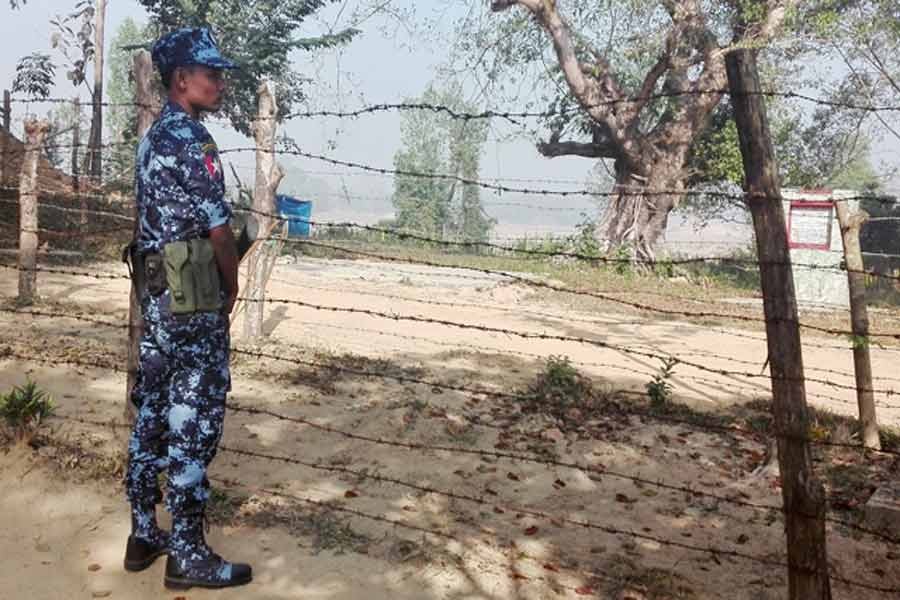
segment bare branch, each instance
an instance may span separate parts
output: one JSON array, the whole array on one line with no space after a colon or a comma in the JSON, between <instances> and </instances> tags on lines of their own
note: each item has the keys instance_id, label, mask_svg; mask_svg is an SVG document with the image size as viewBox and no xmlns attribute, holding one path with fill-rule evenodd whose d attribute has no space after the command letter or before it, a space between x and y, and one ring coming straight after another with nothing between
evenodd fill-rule
<instances>
[{"instance_id":1,"label":"bare branch","mask_svg":"<svg viewBox=\"0 0 900 600\"><path fill-rule=\"evenodd\" d=\"M576 52L575 37L570 27L556 8L556 3L549 0L492 0L491 7L493 11L502 11L516 5L527 8L552 40L558 61L572 94L594 121L609 132L609 143L617 146L619 155L634 165L640 164L641 153L640 142L626 133L637 114L632 107L623 108L604 101L620 99L627 97L611 72L610 64L596 51L592 52L593 64L581 63Z\"/></svg>"}]
</instances>

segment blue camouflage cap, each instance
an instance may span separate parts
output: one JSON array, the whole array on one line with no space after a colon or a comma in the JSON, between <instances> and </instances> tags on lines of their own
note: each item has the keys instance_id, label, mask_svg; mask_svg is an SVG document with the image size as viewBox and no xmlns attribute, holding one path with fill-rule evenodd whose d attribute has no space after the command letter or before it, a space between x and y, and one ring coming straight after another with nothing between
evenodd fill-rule
<instances>
[{"instance_id":1,"label":"blue camouflage cap","mask_svg":"<svg viewBox=\"0 0 900 600\"><path fill-rule=\"evenodd\" d=\"M200 65L218 69L233 69L238 68L236 64L222 56L210 29L206 27L200 28L183 28L167 34L160 38L152 48L152 57L160 72L164 74L170 72L180 66Z\"/></svg>"}]
</instances>

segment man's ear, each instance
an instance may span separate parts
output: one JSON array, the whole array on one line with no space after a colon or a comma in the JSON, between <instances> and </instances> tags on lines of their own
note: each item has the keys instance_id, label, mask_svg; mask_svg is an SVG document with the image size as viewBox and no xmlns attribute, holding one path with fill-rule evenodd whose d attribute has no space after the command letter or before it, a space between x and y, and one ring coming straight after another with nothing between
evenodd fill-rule
<instances>
[{"instance_id":1,"label":"man's ear","mask_svg":"<svg viewBox=\"0 0 900 600\"><path fill-rule=\"evenodd\" d=\"M188 85L187 82L187 71L182 67L176 67L173 77L173 81L178 91L182 92L186 91Z\"/></svg>"}]
</instances>

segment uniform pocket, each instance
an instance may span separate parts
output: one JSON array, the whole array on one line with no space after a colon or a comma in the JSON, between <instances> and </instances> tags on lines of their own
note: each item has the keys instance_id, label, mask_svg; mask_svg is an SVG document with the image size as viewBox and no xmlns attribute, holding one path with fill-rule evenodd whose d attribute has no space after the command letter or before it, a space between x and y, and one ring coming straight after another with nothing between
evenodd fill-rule
<instances>
[{"instance_id":1,"label":"uniform pocket","mask_svg":"<svg viewBox=\"0 0 900 600\"><path fill-rule=\"evenodd\" d=\"M190 259L190 248L187 242L180 241L167 243L163 251L166 280L171 295L170 310L171 314L184 314L196 312L196 298L194 292L194 281Z\"/></svg>"}]
</instances>

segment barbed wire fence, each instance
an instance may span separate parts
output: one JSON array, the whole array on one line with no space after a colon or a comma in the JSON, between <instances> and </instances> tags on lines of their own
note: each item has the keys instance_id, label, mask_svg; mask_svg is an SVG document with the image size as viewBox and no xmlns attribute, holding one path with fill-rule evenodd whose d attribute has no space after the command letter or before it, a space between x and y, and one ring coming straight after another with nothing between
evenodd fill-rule
<instances>
[{"instance_id":1,"label":"barbed wire fence","mask_svg":"<svg viewBox=\"0 0 900 600\"><path fill-rule=\"evenodd\" d=\"M436 249L433 259L366 246L364 235L348 241L337 239L288 239L287 244L339 260L367 260L388 271L408 264L455 278L510 282L526 288L603 303L642 316L635 329L648 325L656 318L685 320L690 325L711 319L740 324L737 331L721 329L722 334L763 344L767 341L746 331L774 325L789 326L818 336L802 342L805 349L856 351L862 344L889 353L898 349L887 345L900 339L900 330L871 329L860 338L860 330L805 322L795 316L747 315L745 310L688 310L631 299L621 292L558 284L538 277L463 260L467 253L489 252L491 256L579 265L589 269L625 267L640 269L694 265L734 265L752 268L823 270L883 280L895 286L900 278L896 272L878 271L848 264L837 266L779 260L708 256L653 260L491 242L444 239L367 223L286 217L273 209L237 206L235 211L283 223L300 222L319 231L354 231ZM883 415L900 409L895 378L879 373L862 385L857 373L826 367L806 367L817 375L795 374L772 368L771 344L758 362L687 346L685 351L666 351L649 341L643 345L613 343L591 334L578 335L496 326L449 316L436 317L305 300L297 297L241 297L243 303L292 307L317 314L336 313L355 315L378 322L391 321L467 333L583 347L648 361L677 360L684 382L732 387L758 394L762 384L827 387L839 396L811 391L808 398L854 406L860 393L869 393ZM717 562L724 558L828 579L847 588L900 596L900 584L847 576L844 568L810 568L809 563L746 551L711 540L695 543L557 512L551 513L501 499L496 491L476 494L410 481L397 476L306 460L300 456L239 447L229 441L220 448L250 466L263 461L343 475L492 510L497 515L523 515L568 530L582 530L709 556ZM135 227L131 207L115 201L103 186L79 181L76 166L70 188L42 194L38 172L43 143L27 140L20 146L0 148L4 165L21 163L20 173L0 181L0 203L12 210L30 205L34 219L7 228L37 249L39 243L103 241L127 239ZM679 494L683 498L705 498L734 508L726 517L747 526L751 522L739 511L779 513L787 526L792 517L828 525L830 538L851 530L871 543L893 548L900 543L892 534L844 519L834 510L822 513L793 506L750 502L735 495L723 495L592 464L504 450L492 450L376 436L331 426L309 417L230 402L232 411L400 452L426 452L467 455L583 472ZM221 155L249 152L295 157L340 168L381 175L451 180L494 192L539 198L604 197L633 193L637 195L704 194L745 202L746 195L712 191L559 189L506 184L498 180L474 180L447 174L392 169L310 152L300 148L256 147L221 148ZM741 434L765 444L769 439L799 444L802 448L854 450L857 462L900 455L898 447L822 439L804 431L777 428L764 434L737 426L687 418L619 403L616 411L643 419L721 435ZM266 363L284 363L353 376L420 386L480 400L520 403L527 399L523 394L356 366L236 346L232 353ZM307 111L286 115L282 119L355 118L390 111L432 111L460 120L493 119L519 120L553 115L535 112L501 112L461 113L442 106L415 104L378 104L354 111ZM0 261L0 267L35 280L40 273L110 283L130 278L123 270L100 271L56 263L50 254L38 254L23 263L20 245L18 261ZM368 513L341 504L233 480L218 481L286 500L318 506L444 539L457 539L455 532L411 524L390 516ZM30 362L66 365L130 374L135 365L123 369L116 355L89 362L18 350L13 339L4 339L0 357ZM64 310L12 307L0 309L2 314L56 322L72 320L132 333L133 325ZM868 112L900 111L900 107L843 104L791 92L744 92L745 100L777 97ZM373 329L349 328L362 335L396 336L414 343L447 344L442 335L405 335ZM394 297L389 299L408 304L439 306L448 312L464 309L463 302ZM128 422L97 421L66 415L59 418L96 427L129 428ZM835 199L849 204L863 201L894 205L893 197L862 195ZM756 189L750 200L780 202L781 196ZM562 323L580 318L566 313L534 315ZM575 569L575 574L590 581L608 579L606 574ZM539 358L547 355L483 347L495 353ZM584 363L608 369L626 369L604 354L604 362ZM472 415L465 417L472 426L504 428ZM55 213L63 216L47 228L39 216ZM53 143L55 149L77 150L88 144ZM559 210L552 205L510 203L540 210ZM680 302L697 301L691 295L671 294L668 299ZM71 206L72 199L97 201L96 205ZM692 93L729 94L734 90L707 90ZM129 147L128 143L111 142L102 148ZM153 105L138 101L131 106L148 109ZM648 293L645 297L665 299L663 293ZM51 103L62 104L73 100L47 99ZM633 102L647 99L627 98L613 102ZM7 132L11 110L6 112L4 124ZM11 98L7 106L28 100ZM721 367L711 359L729 364Z\"/></svg>"}]
</instances>

